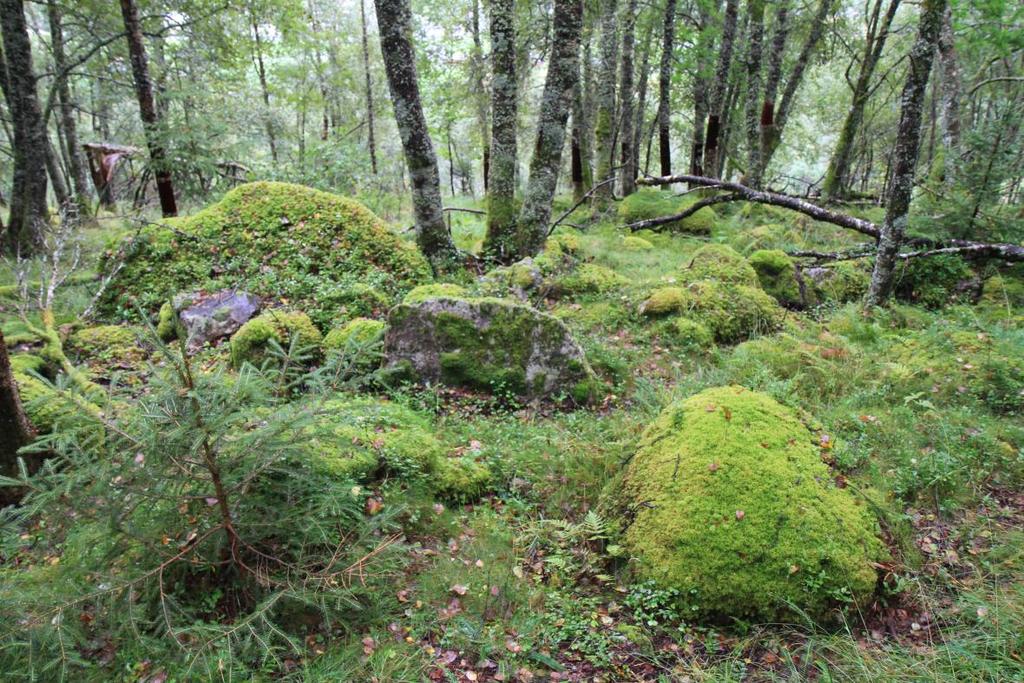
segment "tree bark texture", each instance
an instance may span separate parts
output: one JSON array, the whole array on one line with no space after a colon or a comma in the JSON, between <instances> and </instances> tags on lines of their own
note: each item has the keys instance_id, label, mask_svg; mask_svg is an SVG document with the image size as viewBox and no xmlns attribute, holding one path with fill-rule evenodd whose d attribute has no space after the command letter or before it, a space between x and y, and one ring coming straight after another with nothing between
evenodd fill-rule
<instances>
[{"instance_id":1,"label":"tree bark texture","mask_svg":"<svg viewBox=\"0 0 1024 683\"><path fill-rule=\"evenodd\" d=\"M884 305L892 293L895 268L905 234L920 146L920 132L925 94L946 7L946 0L923 0L917 38L910 52L910 67L901 97L901 109L894 154L893 176L886 202L886 215L881 227L873 272L867 298L868 305Z\"/></svg>"},{"instance_id":2,"label":"tree bark texture","mask_svg":"<svg viewBox=\"0 0 1024 683\"><path fill-rule=\"evenodd\" d=\"M8 357L6 343L0 331L0 475L15 478L18 474L18 450L31 442L35 436L36 432L26 415L23 408ZM18 502L22 493L10 487L2 487L0 491L0 507Z\"/></svg>"},{"instance_id":3,"label":"tree bark texture","mask_svg":"<svg viewBox=\"0 0 1024 683\"><path fill-rule=\"evenodd\" d=\"M595 132L596 146L595 182L601 183L614 175L614 142L616 135L616 67L618 59L617 20L617 0L600 0L600 21L599 66L596 85L596 111ZM596 208L605 208L608 202L614 194L613 182L601 186L594 195Z\"/></svg>"},{"instance_id":4,"label":"tree bark texture","mask_svg":"<svg viewBox=\"0 0 1024 683\"><path fill-rule=\"evenodd\" d=\"M163 217L177 216L177 208L170 171L166 164L165 151L159 139L159 120L156 109L138 10L134 0L119 0L125 27L135 89L156 183Z\"/></svg>"},{"instance_id":5,"label":"tree bark texture","mask_svg":"<svg viewBox=\"0 0 1024 683\"><path fill-rule=\"evenodd\" d=\"M584 93L585 87L585 78L578 78L574 84L573 89L571 144L571 173L574 201L580 201L593 185L592 157L590 119L585 103Z\"/></svg>"},{"instance_id":6,"label":"tree bark texture","mask_svg":"<svg viewBox=\"0 0 1024 683\"><path fill-rule=\"evenodd\" d=\"M666 0L662 40L662 52L659 67L659 98L657 118L659 147L659 166L661 175L666 176L672 173L671 164L670 116L671 112L671 79L673 71L673 62L675 31L676 0Z\"/></svg>"},{"instance_id":7,"label":"tree bark texture","mask_svg":"<svg viewBox=\"0 0 1024 683\"><path fill-rule=\"evenodd\" d=\"M254 44L253 60L257 74L264 106L263 116L264 124L272 159L276 165L278 158L276 137L270 102L270 97L263 54L262 39L259 30L259 22L254 12L251 16L251 25L253 30ZM324 118L323 139L326 139L327 125L327 115L325 110ZM325 88L322 88L322 93L326 95Z\"/></svg>"},{"instance_id":8,"label":"tree bark texture","mask_svg":"<svg viewBox=\"0 0 1024 683\"><path fill-rule=\"evenodd\" d=\"M573 85L579 74L579 46L582 21L582 0L555 0L552 24L552 50L539 112L536 143L530 167L530 175L517 225L518 256L522 257L534 255L542 249L548 234L552 202L556 190L565 138L566 125L571 105Z\"/></svg>"},{"instance_id":9,"label":"tree bark texture","mask_svg":"<svg viewBox=\"0 0 1024 683\"><path fill-rule=\"evenodd\" d=\"M961 75L955 47L951 8L947 7L938 40L938 53L941 70L941 123L943 154L943 178L947 187L952 187L956 182L960 158L961 120Z\"/></svg>"},{"instance_id":10,"label":"tree bark texture","mask_svg":"<svg viewBox=\"0 0 1024 683\"><path fill-rule=\"evenodd\" d=\"M823 183L822 192L826 198L841 198L846 192L856 136L860 128L871 89L871 80L887 40L893 19L900 4L900 0L890 0L884 17L879 18L883 0L876 0L868 26L866 43L857 79L854 85L851 105L844 122Z\"/></svg>"},{"instance_id":11,"label":"tree bark texture","mask_svg":"<svg viewBox=\"0 0 1024 683\"><path fill-rule=\"evenodd\" d=\"M447 228L443 216L437 160L421 103L414 50L411 42L412 20L409 0L375 0L375 5L382 52L397 126L400 134L412 187L413 212L416 228L417 244L436 270L446 270L456 261L458 252Z\"/></svg>"},{"instance_id":12,"label":"tree bark texture","mask_svg":"<svg viewBox=\"0 0 1024 683\"><path fill-rule=\"evenodd\" d=\"M518 92L516 42L514 19L514 0L491 0L490 7L491 62L492 74L490 163L487 202L487 231L484 247L485 254L503 263L517 252L515 246L517 146L517 102Z\"/></svg>"},{"instance_id":13,"label":"tree bark texture","mask_svg":"<svg viewBox=\"0 0 1024 683\"><path fill-rule=\"evenodd\" d=\"M707 116L709 96L709 57L714 41L710 27L712 20L711 9L707 3L698 3L697 25L695 27L697 34L696 51L696 66L692 78L693 125L691 131L690 157L689 170L692 175L704 175L704 161L703 157L705 133L704 122Z\"/></svg>"},{"instance_id":14,"label":"tree bark texture","mask_svg":"<svg viewBox=\"0 0 1024 683\"><path fill-rule=\"evenodd\" d=\"M650 71L650 61L654 32L651 26L649 26L644 39L644 50L641 62L639 80L637 88L637 105L636 122L634 126L633 159L634 170L639 174L640 165L639 160L641 148L643 144L644 134L647 127L645 122Z\"/></svg>"},{"instance_id":15,"label":"tree bark texture","mask_svg":"<svg viewBox=\"0 0 1024 683\"><path fill-rule=\"evenodd\" d=\"M76 202L80 212L86 212L89 207L90 195L88 170L79 145L75 113L75 106L68 83L68 64L64 45L62 19L59 6L56 0L49 0L47 7L55 74L55 85L57 89L59 120L64 139L64 148L75 194Z\"/></svg>"},{"instance_id":16,"label":"tree bark texture","mask_svg":"<svg viewBox=\"0 0 1024 683\"><path fill-rule=\"evenodd\" d=\"M47 219L47 152L49 144L37 94L37 86L32 63L31 44L22 0L0 0L0 29L2 33L4 67L0 78L11 115L13 131L13 168L9 218L6 234L7 249L26 255L34 252L42 246L45 223Z\"/></svg>"},{"instance_id":17,"label":"tree bark texture","mask_svg":"<svg viewBox=\"0 0 1024 683\"><path fill-rule=\"evenodd\" d=\"M471 69L477 119L481 138L481 157L484 192L488 190L488 181L490 158L490 129L488 113L489 98L485 85L485 61L483 53L480 26L480 5L479 0L472 0L472 21L471 25L473 44Z\"/></svg>"},{"instance_id":18,"label":"tree bark texture","mask_svg":"<svg viewBox=\"0 0 1024 683\"><path fill-rule=\"evenodd\" d=\"M718 169L722 168L721 150L722 130L729 76L731 69L738 15L738 0L726 0L721 40L708 108L708 120L705 138L704 167L710 175L718 175Z\"/></svg>"},{"instance_id":19,"label":"tree bark texture","mask_svg":"<svg viewBox=\"0 0 1024 683\"><path fill-rule=\"evenodd\" d=\"M776 98L782 77L782 68L790 26L788 0L781 0L778 4L772 31L772 37L769 43L768 67L760 118L760 129L758 157L758 166L753 175L760 185L768 165L768 150L772 143L773 138L777 135L775 119Z\"/></svg>"},{"instance_id":20,"label":"tree bark texture","mask_svg":"<svg viewBox=\"0 0 1024 683\"><path fill-rule=\"evenodd\" d=\"M367 137L368 148L370 156L372 173L376 175L378 171L375 132L373 88L370 66L368 32L365 9L365 0L360 0L360 14L362 37L362 55L365 78L365 90L368 132Z\"/></svg>"},{"instance_id":21,"label":"tree bark texture","mask_svg":"<svg viewBox=\"0 0 1024 683\"><path fill-rule=\"evenodd\" d=\"M760 122L762 83L762 68L765 0L748 0L748 17L747 49L745 54L746 80L745 122L747 151L747 166L746 170L747 184L755 188L760 187L761 179L758 175L761 167Z\"/></svg>"},{"instance_id":22,"label":"tree bark texture","mask_svg":"<svg viewBox=\"0 0 1024 683\"><path fill-rule=\"evenodd\" d=\"M624 10L622 25L622 49L620 81L621 105L620 109L621 131L619 137L621 150L619 176L622 196L627 196L636 190L635 180L637 175L635 151L634 119L635 111L635 90L634 86L635 70L635 32L636 28L637 0L627 0Z\"/></svg>"}]
</instances>

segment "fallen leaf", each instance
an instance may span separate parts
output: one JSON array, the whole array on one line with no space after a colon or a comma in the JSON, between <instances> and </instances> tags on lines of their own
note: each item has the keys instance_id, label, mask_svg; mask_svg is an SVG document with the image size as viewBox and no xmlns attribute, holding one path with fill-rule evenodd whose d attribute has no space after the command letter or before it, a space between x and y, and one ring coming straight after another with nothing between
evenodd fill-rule
<instances>
[{"instance_id":1,"label":"fallen leaf","mask_svg":"<svg viewBox=\"0 0 1024 683\"><path fill-rule=\"evenodd\" d=\"M454 584L450 589L450 591L459 595L462 596L466 594L468 590L468 587L462 584Z\"/></svg>"},{"instance_id":2,"label":"fallen leaf","mask_svg":"<svg viewBox=\"0 0 1024 683\"><path fill-rule=\"evenodd\" d=\"M745 512L742 510L738 510L735 512L735 516L737 520L743 520L745 516Z\"/></svg>"}]
</instances>

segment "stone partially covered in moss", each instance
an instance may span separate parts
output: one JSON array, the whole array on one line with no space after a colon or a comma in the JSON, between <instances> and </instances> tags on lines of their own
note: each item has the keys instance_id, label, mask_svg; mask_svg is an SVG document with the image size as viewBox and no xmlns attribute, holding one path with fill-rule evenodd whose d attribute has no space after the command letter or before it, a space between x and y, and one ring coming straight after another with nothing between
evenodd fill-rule
<instances>
[{"instance_id":1,"label":"stone partially covered in moss","mask_svg":"<svg viewBox=\"0 0 1024 683\"><path fill-rule=\"evenodd\" d=\"M233 366L239 367L246 362L259 366L267 357L267 353L271 339L287 351L294 340L298 347L307 351L318 349L323 336L305 313L275 309L266 312L247 322L230 338L230 356Z\"/></svg>"},{"instance_id":2,"label":"stone partially covered in moss","mask_svg":"<svg viewBox=\"0 0 1024 683\"><path fill-rule=\"evenodd\" d=\"M356 371L371 371L380 364L381 354L379 343L383 338L387 326L382 321L365 318L356 318L337 328L331 330L324 336L322 347L325 356L330 357L337 354L342 354Z\"/></svg>"},{"instance_id":3,"label":"stone partially covered in moss","mask_svg":"<svg viewBox=\"0 0 1024 683\"><path fill-rule=\"evenodd\" d=\"M870 274L868 268L868 264L855 261L840 261L827 267L809 268L803 272L808 277L815 300L843 303L860 300L866 294L870 281Z\"/></svg>"},{"instance_id":4,"label":"stone partially covered in moss","mask_svg":"<svg viewBox=\"0 0 1024 683\"><path fill-rule=\"evenodd\" d=\"M597 264L585 263L572 271L553 280L551 284L552 293L558 295L575 295L591 293L603 293L619 289L629 284L629 280L611 269Z\"/></svg>"},{"instance_id":5,"label":"stone partially covered in moss","mask_svg":"<svg viewBox=\"0 0 1024 683\"><path fill-rule=\"evenodd\" d=\"M511 394L529 398L574 395L578 385L590 383L594 377L581 348L560 320L528 306L492 298L438 298L411 305L403 304L394 308L389 315L385 344L386 365L391 369L408 371L418 380Z\"/></svg>"},{"instance_id":6,"label":"stone partially covered in moss","mask_svg":"<svg viewBox=\"0 0 1024 683\"><path fill-rule=\"evenodd\" d=\"M67 352L78 362L86 365L91 375L108 379L115 375L129 383L135 384L140 381L139 373L148 368L146 364L151 352L151 345L145 341L146 333L143 329L114 325L103 325L78 330L69 337L64 346Z\"/></svg>"},{"instance_id":7,"label":"stone partially covered in moss","mask_svg":"<svg viewBox=\"0 0 1024 683\"><path fill-rule=\"evenodd\" d=\"M774 223L761 225L731 233L728 237L728 244L742 254L746 254L760 250L768 250L788 248L802 243L801 237L798 232L784 225Z\"/></svg>"},{"instance_id":8,"label":"stone partially covered in moss","mask_svg":"<svg viewBox=\"0 0 1024 683\"><path fill-rule=\"evenodd\" d=\"M420 252L387 229L377 217L358 202L302 186L275 182L260 182L241 185L227 193L220 201L192 216L169 220L143 230L128 246L124 266L115 272L101 299L100 310L106 315L133 316L127 302L135 302L152 312L181 291L213 291L239 287L270 303L275 301L304 310L320 325L326 327L369 287L390 300L431 278L430 268ZM349 311L345 316L371 314L370 310Z\"/></svg>"},{"instance_id":9,"label":"stone partially covered in moss","mask_svg":"<svg viewBox=\"0 0 1024 683\"><path fill-rule=\"evenodd\" d=\"M759 288L710 280L702 280L685 287L666 287L655 290L641 306L641 313L650 317L679 313L695 322L702 324L721 343L734 343L756 335L774 332L781 327L785 314L776 301Z\"/></svg>"},{"instance_id":10,"label":"stone partially covered in moss","mask_svg":"<svg viewBox=\"0 0 1024 683\"><path fill-rule=\"evenodd\" d=\"M641 575L678 590L691 613L698 616L768 620L791 615L795 609L823 618L834 605L851 600L864 604L876 586L874 563L884 558L883 546L876 537L876 524L867 506L846 489L836 487L815 446L815 438L794 412L765 395L733 386L710 389L668 407L645 431L638 449L624 473L616 504L630 513L624 533L625 546L638 558Z\"/></svg>"},{"instance_id":11,"label":"stone partially covered in moss","mask_svg":"<svg viewBox=\"0 0 1024 683\"><path fill-rule=\"evenodd\" d=\"M551 262L547 260L537 263L532 257L527 257L508 266L504 266L493 269L483 276L478 283L477 289L482 295L500 297L511 296L523 300L528 299L531 294L535 293L544 281L545 271L542 267L548 268L549 272L555 272L550 268Z\"/></svg>"},{"instance_id":12,"label":"stone partially covered in moss","mask_svg":"<svg viewBox=\"0 0 1024 683\"><path fill-rule=\"evenodd\" d=\"M466 290L459 285L450 283L437 283L433 284L420 285L406 294L402 301L405 304L413 304L420 303L427 300L440 297L461 297L466 294Z\"/></svg>"},{"instance_id":13,"label":"stone partially covered in moss","mask_svg":"<svg viewBox=\"0 0 1024 683\"><path fill-rule=\"evenodd\" d=\"M674 347L689 351L705 351L711 348L715 342L710 330L703 324L685 317L676 317L667 321L661 326L660 331L664 339Z\"/></svg>"},{"instance_id":14,"label":"stone partially covered in moss","mask_svg":"<svg viewBox=\"0 0 1024 683\"><path fill-rule=\"evenodd\" d=\"M682 274L686 282L693 282L701 280L710 280L753 287L759 286L757 273L746 259L730 247L720 244L707 244L698 249L693 255L687 265L683 267Z\"/></svg>"},{"instance_id":15,"label":"stone partially covered in moss","mask_svg":"<svg viewBox=\"0 0 1024 683\"><path fill-rule=\"evenodd\" d=\"M630 224L643 220L666 217L680 213L695 202L697 198L690 196L678 197L669 192L652 189L642 189L627 196L619 203L618 216L623 223ZM717 214L709 207L704 207L692 215L659 227L664 231L703 235L709 235L717 219Z\"/></svg>"},{"instance_id":16,"label":"stone partially covered in moss","mask_svg":"<svg viewBox=\"0 0 1024 683\"><path fill-rule=\"evenodd\" d=\"M622 244L622 248L628 251L648 251L654 249L654 244L644 238L630 235L623 238Z\"/></svg>"},{"instance_id":17,"label":"stone partially covered in moss","mask_svg":"<svg viewBox=\"0 0 1024 683\"><path fill-rule=\"evenodd\" d=\"M328 400L318 409L312 422L303 425L293 437L293 442L300 444L311 466L332 476L358 483L371 483L386 478L393 478L409 483L420 481L443 497L463 501L474 499L485 493L493 478L490 468L466 456L446 457L441 445L434 435L431 423L423 416L399 404L367 398L338 397Z\"/></svg>"},{"instance_id":18,"label":"stone partially covered in moss","mask_svg":"<svg viewBox=\"0 0 1024 683\"><path fill-rule=\"evenodd\" d=\"M545 251L554 251L558 250L565 253L573 255L578 253L581 248L581 244L578 233L574 232L563 232L548 239L545 245Z\"/></svg>"},{"instance_id":19,"label":"stone partially covered in moss","mask_svg":"<svg viewBox=\"0 0 1024 683\"><path fill-rule=\"evenodd\" d=\"M792 308L802 307L803 303L795 264L791 258L781 250L759 250L750 255L749 262L755 271L762 289L784 306Z\"/></svg>"}]
</instances>

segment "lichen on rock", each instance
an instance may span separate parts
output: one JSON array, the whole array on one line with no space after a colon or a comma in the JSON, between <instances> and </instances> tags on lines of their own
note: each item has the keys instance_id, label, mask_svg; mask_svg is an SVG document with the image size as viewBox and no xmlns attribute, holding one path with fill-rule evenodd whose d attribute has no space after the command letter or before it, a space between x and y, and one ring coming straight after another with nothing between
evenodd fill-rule
<instances>
[{"instance_id":1,"label":"lichen on rock","mask_svg":"<svg viewBox=\"0 0 1024 683\"><path fill-rule=\"evenodd\" d=\"M793 411L765 395L733 385L707 390L666 408L644 433L638 449L621 477L621 490L609 492L612 504L626 515L624 543L638 559L640 574L678 590L694 616L772 619L800 610L821 618L836 604L869 599L877 581L873 563L883 559L884 549L876 535L876 524L866 504L846 489L836 487L815 446L815 437Z\"/></svg>"}]
</instances>

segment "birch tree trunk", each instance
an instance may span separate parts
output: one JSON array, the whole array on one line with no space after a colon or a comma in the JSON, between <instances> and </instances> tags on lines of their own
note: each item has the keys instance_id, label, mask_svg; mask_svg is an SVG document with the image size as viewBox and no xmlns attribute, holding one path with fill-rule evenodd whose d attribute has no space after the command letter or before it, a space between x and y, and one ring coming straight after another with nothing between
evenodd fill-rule
<instances>
[{"instance_id":1,"label":"birch tree trunk","mask_svg":"<svg viewBox=\"0 0 1024 683\"><path fill-rule=\"evenodd\" d=\"M55 74L55 86L57 90L59 119L65 142L64 149L74 189L77 206L82 213L88 211L90 194L88 173L78 140L75 106L68 83L68 67L64 45L62 19L59 6L55 0L49 0L47 7Z\"/></svg>"},{"instance_id":2,"label":"birch tree trunk","mask_svg":"<svg viewBox=\"0 0 1024 683\"><path fill-rule=\"evenodd\" d=\"M620 81L621 103L620 111L621 129L619 137L621 150L619 176L622 196L627 196L636 191L635 179L637 175L634 145L635 103L634 80L635 36L637 5L637 0L626 0L622 25L623 31Z\"/></svg>"},{"instance_id":3,"label":"birch tree trunk","mask_svg":"<svg viewBox=\"0 0 1024 683\"><path fill-rule=\"evenodd\" d=\"M708 3L701 1L698 5L697 24L695 28L697 33L695 67L692 77L691 97L693 104L693 125L691 131L690 158L689 167L690 175L704 176L704 153L705 131L704 122L708 114L710 78L708 73L710 69L709 59L714 43L713 35L710 27L712 20L711 8Z\"/></svg>"},{"instance_id":4,"label":"birch tree trunk","mask_svg":"<svg viewBox=\"0 0 1024 683\"><path fill-rule=\"evenodd\" d=\"M947 7L938 40L938 53L941 69L941 124L943 152L943 178L947 188L956 184L960 156L961 122L960 108L961 94L961 74L955 48L951 8Z\"/></svg>"},{"instance_id":5,"label":"birch tree trunk","mask_svg":"<svg viewBox=\"0 0 1024 683\"><path fill-rule=\"evenodd\" d=\"M159 140L159 120L155 106L152 83L150 78L141 25L135 0L119 0L126 32L135 89L156 183L163 217L171 217L177 215L177 210L171 175L166 165L164 148Z\"/></svg>"},{"instance_id":6,"label":"birch tree trunk","mask_svg":"<svg viewBox=\"0 0 1024 683\"><path fill-rule=\"evenodd\" d=\"M881 227L875 261L867 299L868 305L885 305L893 289L895 267L905 234L914 184L915 171L919 154L921 125L926 90L946 6L946 0L923 0L917 37L910 53L910 66L901 97L901 109L894 154L893 176L886 202L886 215Z\"/></svg>"},{"instance_id":7,"label":"birch tree trunk","mask_svg":"<svg viewBox=\"0 0 1024 683\"><path fill-rule=\"evenodd\" d=\"M745 122L747 149L746 185L756 189L760 188L761 180L759 173L761 168L760 121L762 82L762 49L764 26L765 0L748 0L748 20L747 47L745 64L746 68L746 85Z\"/></svg>"},{"instance_id":8,"label":"birch tree trunk","mask_svg":"<svg viewBox=\"0 0 1024 683\"><path fill-rule=\"evenodd\" d=\"M370 67L368 31L365 9L365 0L360 0L360 14L362 38L362 55L365 78L365 90L368 132L367 137L368 148L370 156L372 173L376 175L378 171L375 134L374 105L372 79Z\"/></svg>"},{"instance_id":9,"label":"birch tree trunk","mask_svg":"<svg viewBox=\"0 0 1024 683\"><path fill-rule=\"evenodd\" d=\"M411 41L412 21L409 0L375 0L375 5L383 59L387 76L396 122L400 135L412 188L412 201L418 246L437 272L453 267L459 254L445 224L442 208L437 160L422 107L418 84L415 55Z\"/></svg>"},{"instance_id":10,"label":"birch tree trunk","mask_svg":"<svg viewBox=\"0 0 1024 683\"><path fill-rule=\"evenodd\" d=\"M900 0L890 0L885 14L879 23L882 0L876 0L868 26L866 43L864 53L861 58L861 65L853 91L851 105L844 122L823 183L822 194L827 199L843 197L847 190L855 140L862 121L868 98L871 92L871 80L887 40L893 19L900 4Z\"/></svg>"},{"instance_id":11,"label":"birch tree trunk","mask_svg":"<svg viewBox=\"0 0 1024 683\"><path fill-rule=\"evenodd\" d=\"M645 35L643 56L641 62L639 81L637 88L637 109L636 122L634 128L633 157L633 166L638 175L640 171L639 159L644 137L644 133L647 128L646 123L647 98L650 72L650 60L654 33L653 28L649 25Z\"/></svg>"},{"instance_id":12,"label":"birch tree trunk","mask_svg":"<svg viewBox=\"0 0 1024 683\"><path fill-rule=\"evenodd\" d=\"M263 56L262 41L259 30L259 23L254 11L250 16L254 39L253 63L256 69L264 106L263 119L272 158L276 166L278 158L276 139L270 103L270 97ZM324 119L324 132L326 133L326 126L327 116L325 112Z\"/></svg>"},{"instance_id":13,"label":"birch tree trunk","mask_svg":"<svg viewBox=\"0 0 1024 683\"><path fill-rule=\"evenodd\" d=\"M479 0L472 0L472 20L471 24L473 45L471 66L476 108L476 113L481 139L481 158L484 192L487 193L490 158L490 129L488 113L488 104L489 100L484 80L485 66L480 30L480 11Z\"/></svg>"},{"instance_id":14,"label":"birch tree trunk","mask_svg":"<svg viewBox=\"0 0 1024 683\"><path fill-rule=\"evenodd\" d=\"M595 182L601 183L612 177L614 172L614 148L616 116L616 66L618 57L617 52L617 0L600 0L600 27L601 33L599 46L600 58L596 87L596 114L595 131L596 147ZM614 193L613 183L606 183L597 190L594 195L596 209L604 209Z\"/></svg>"},{"instance_id":15,"label":"birch tree trunk","mask_svg":"<svg viewBox=\"0 0 1024 683\"><path fill-rule=\"evenodd\" d=\"M9 219L6 232L7 247L11 251L27 256L42 247L44 226L47 218L47 180L46 155L49 144L37 94L37 85L32 63L31 45L22 0L0 0L0 28L2 35L4 64L0 80L11 115L13 131L13 164Z\"/></svg>"},{"instance_id":16,"label":"birch tree trunk","mask_svg":"<svg viewBox=\"0 0 1024 683\"><path fill-rule=\"evenodd\" d=\"M738 16L738 0L726 0L721 40L708 109L708 120L705 141L704 163L707 173L718 176L722 167L721 141L725 105L731 67Z\"/></svg>"},{"instance_id":17,"label":"birch tree trunk","mask_svg":"<svg viewBox=\"0 0 1024 683\"><path fill-rule=\"evenodd\" d=\"M659 146L659 165L661 176L671 175L671 151L670 128L671 100L671 79L673 71L673 62L675 30L676 0L666 0L662 41L662 52L659 67L659 98L657 118Z\"/></svg>"},{"instance_id":18,"label":"birch tree trunk","mask_svg":"<svg viewBox=\"0 0 1024 683\"><path fill-rule=\"evenodd\" d=\"M582 21L582 0L555 0L552 24L552 50L540 107L536 143L522 209L517 224L518 255L522 257L534 255L543 247L548 234L552 201L556 190L565 138L565 130L571 104L573 85L578 76L579 46Z\"/></svg>"},{"instance_id":19,"label":"birch tree trunk","mask_svg":"<svg viewBox=\"0 0 1024 683\"><path fill-rule=\"evenodd\" d=\"M768 69L765 84L765 88L760 117L760 129L758 159L758 166L754 174L760 186L768 165L768 156L767 152L773 138L777 135L775 121L776 98L782 75L782 69L789 29L789 0L782 0L778 3L769 50Z\"/></svg>"},{"instance_id":20,"label":"birch tree trunk","mask_svg":"<svg viewBox=\"0 0 1024 683\"><path fill-rule=\"evenodd\" d=\"M487 231L483 250L488 256L504 263L516 253L515 236L516 206L515 200L517 160L517 96L516 39L514 21L514 0L491 0L490 26L492 82L490 162L487 201Z\"/></svg>"}]
</instances>

